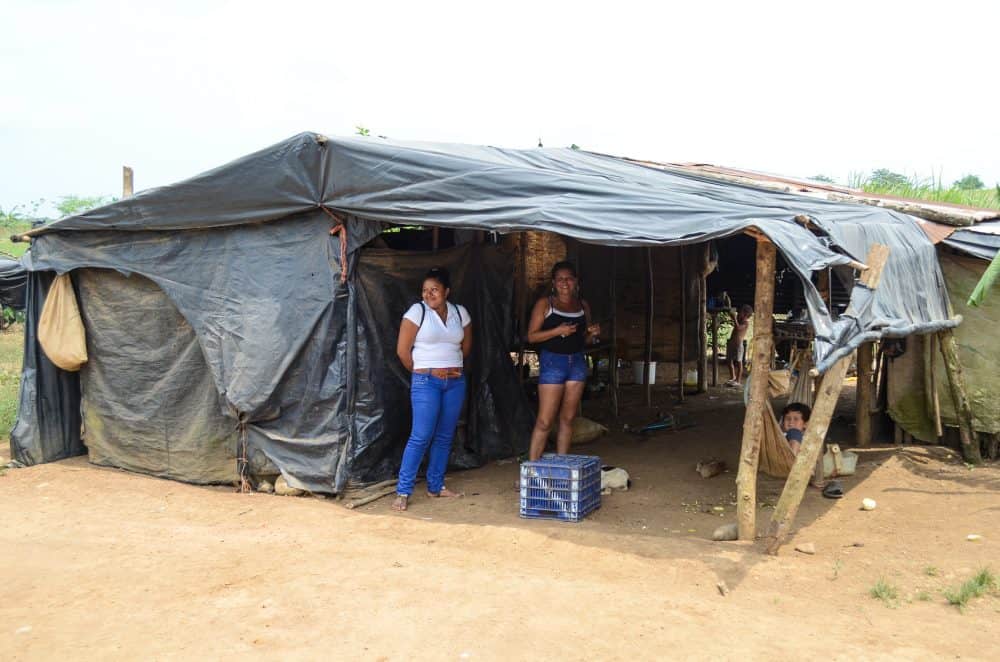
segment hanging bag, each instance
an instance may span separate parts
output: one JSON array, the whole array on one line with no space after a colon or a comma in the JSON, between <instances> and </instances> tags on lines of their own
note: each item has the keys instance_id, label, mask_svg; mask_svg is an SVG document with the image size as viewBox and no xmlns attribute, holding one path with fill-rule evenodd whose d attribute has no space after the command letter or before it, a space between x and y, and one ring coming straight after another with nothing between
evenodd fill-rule
<instances>
[{"instance_id":1,"label":"hanging bag","mask_svg":"<svg viewBox=\"0 0 1000 662\"><path fill-rule=\"evenodd\" d=\"M68 274L63 274L56 277L49 289L39 320L38 333L38 340L45 354L53 364L66 371L77 371L88 361L85 332L72 283Z\"/></svg>"}]
</instances>

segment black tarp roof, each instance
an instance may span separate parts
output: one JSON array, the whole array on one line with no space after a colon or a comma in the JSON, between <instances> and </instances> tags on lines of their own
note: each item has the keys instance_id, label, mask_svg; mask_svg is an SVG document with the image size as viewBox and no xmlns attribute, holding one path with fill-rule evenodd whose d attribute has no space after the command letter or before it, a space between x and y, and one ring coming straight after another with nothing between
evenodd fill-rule
<instances>
[{"instance_id":1,"label":"black tarp roof","mask_svg":"<svg viewBox=\"0 0 1000 662\"><path fill-rule=\"evenodd\" d=\"M304 133L204 174L38 228L26 265L32 270L64 272L93 266L146 277L158 285L193 329L225 416L247 422L251 445L272 460L293 485L316 491L338 491L350 480L373 480L391 473L400 439L390 438L388 416L400 416L401 377L394 375L386 319L402 314L403 293L385 297L390 282L375 276L383 271L359 269L360 249L390 222L505 232L543 229L591 243L618 246L653 246L704 242L756 227L770 238L802 280L816 335L817 364L822 370L866 340L951 327L947 296L933 245L910 216L864 205L831 202L654 169L609 156L568 149L513 150L478 146L399 142L367 137L330 138ZM515 450L527 439L508 439L499 422L520 419L523 407L512 399L512 367L483 355L475 387L480 427L495 437L489 448L472 448L480 461L495 452ZM833 320L810 279L813 271L863 260L874 242L888 245L891 252L877 292L854 286L849 312ZM480 346L499 356L505 351L500 315L485 303L502 297L501 266L496 264L489 275L468 271L469 283L461 285L477 326L496 330L496 337ZM41 445L30 417L37 408L23 392L14 444L24 456ZM332 211L345 220L347 231L331 237ZM348 280L341 282L341 236L345 236ZM805 215L823 233L819 237L794 219ZM486 266L496 259L454 256ZM127 330L117 345L128 351Z\"/></svg>"}]
</instances>

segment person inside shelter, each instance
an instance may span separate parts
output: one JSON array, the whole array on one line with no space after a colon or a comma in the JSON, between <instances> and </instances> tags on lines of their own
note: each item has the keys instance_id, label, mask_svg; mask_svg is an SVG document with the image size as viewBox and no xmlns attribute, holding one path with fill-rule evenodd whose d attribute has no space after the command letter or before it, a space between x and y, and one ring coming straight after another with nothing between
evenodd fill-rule
<instances>
[{"instance_id":1,"label":"person inside shelter","mask_svg":"<svg viewBox=\"0 0 1000 662\"><path fill-rule=\"evenodd\" d=\"M811 409L808 405L797 402L793 402L786 405L782 411L781 422L781 428L789 445L794 455L798 455L809 419L811 415Z\"/></svg>"}]
</instances>

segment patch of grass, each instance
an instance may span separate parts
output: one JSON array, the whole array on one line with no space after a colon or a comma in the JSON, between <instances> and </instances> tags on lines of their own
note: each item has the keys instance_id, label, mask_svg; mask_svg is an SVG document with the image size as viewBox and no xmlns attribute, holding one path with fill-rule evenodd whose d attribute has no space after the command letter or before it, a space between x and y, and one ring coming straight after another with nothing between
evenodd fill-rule
<instances>
[{"instance_id":1,"label":"patch of grass","mask_svg":"<svg viewBox=\"0 0 1000 662\"><path fill-rule=\"evenodd\" d=\"M883 578L879 578L875 585L869 590L869 594L872 598L880 600L888 607L893 608L898 605L898 591L897 587L889 583Z\"/></svg>"},{"instance_id":2,"label":"patch of grass","mask_svg":"<svg viewBox=\"0 0 1000 662\"><path fill-rule=\"evenodd\" d=\"M4 438L8 438L16 416L18 403L23 351L23 324L15 324L0 334L0 434Z\"/></svg>"},{"instance_id":3,"label":"patch of grass","mask_svg":"<svg viewBox=\"0 0 1000 662\"><path fill-rule=\"evenodd\" d=\"M975 576L956 589L949 589L944 592L944 596L949 603L958 607L960 611L964 611L964 609L973 598L977 598L997 589L1000 585L996 576L989 569L983 568Z\"/></svg>"},{"instance_id":4,"label":"patch of grass","mask_svg":"<svg viewBox=\"0 0 1000 662\"><path fill-rule=\"evenodd\" d=\"M869 176L852 174L849 183L851 187L860 189L866 192L910 199L948 203L987 209L1000 209L1000 187L986 187L979 189L964 189L953 187L945 187L940 178L921 178L915 175L904 181L880 181Z\"/></svg>"},{"instance_id":5,"label":"patch of grass","mask_svg":"<svg viewBox=\"0 0 1000 662\"><path fill-rule=\"evenodd\" d=\"M924 570L924 574L929 577L934 577L938 576L939 572L938 568L934 566L927 566Z\"/></svg>"},{"instance_id":6,"label":"patch of grass","mask_svg":"<svg viewBox=\"0 0 1000 662\"><path fill-rule=\"evenodd\" d=\"M932 598L931 594L925 590L920 590L916 595L916 599L919 601L926 602L931 600Z\"/></svg>"},{"instance_id":7,"label":"patch of grass","mask_svg":"<svg viewBox=\"0 0 1000 662\"><path fill-rule=\"evenodd\" d=\"M20 257L29 248L29 243L24 242L14 243L10 240L10 235L23 233L31 228L31 223L19 223L15 222L0 226L0 253L5 253L14 257Z\"/></svg>"}]
</instances>

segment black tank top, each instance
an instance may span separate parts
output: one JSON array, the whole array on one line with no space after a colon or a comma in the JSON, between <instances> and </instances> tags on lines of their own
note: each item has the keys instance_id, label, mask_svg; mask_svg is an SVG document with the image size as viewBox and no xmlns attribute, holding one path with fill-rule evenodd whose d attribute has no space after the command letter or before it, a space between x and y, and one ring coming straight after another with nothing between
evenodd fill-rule
<instances>
[{"instance_id":1,"label":"black tank top","mask_svg":"<svg viewBox=\"0 0 1000 662\"><path fill-rule=\"evenodd\" d=\"M584 310L574 313L563 313L555 309L550 296L548 311L542 325L541 330L551 330L564 323L577 324L576 332L566 337L555 336L539 344L539 348L553 353L567 355L582 352L585 346L586 318Z\"/></svg>"}]
</instances>

